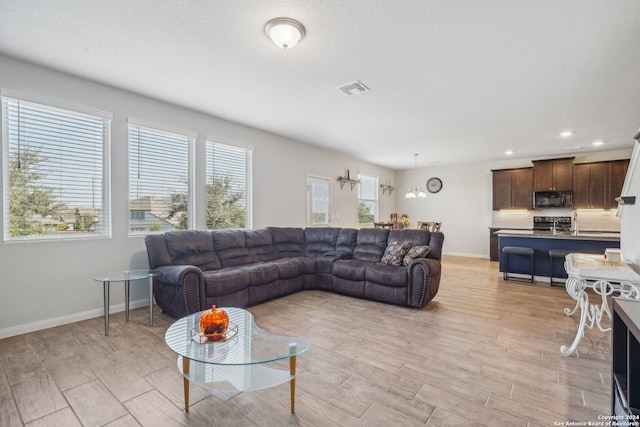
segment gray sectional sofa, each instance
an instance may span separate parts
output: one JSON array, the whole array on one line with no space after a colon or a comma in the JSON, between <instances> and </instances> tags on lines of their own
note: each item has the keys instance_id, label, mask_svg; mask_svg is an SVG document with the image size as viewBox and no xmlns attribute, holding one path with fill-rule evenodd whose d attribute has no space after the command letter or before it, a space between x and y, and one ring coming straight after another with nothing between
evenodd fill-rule
<instances>
[{"instance_id":1,"label":"gray sectional sofa","mask_svg":"<svg viewBox=\"0 0 640 427\"><path fill-rule=\"evenodd\" d=\"M154 280L154 295L157 303L165 313L175 318L180 318L216 305L244 307L303 290L318 289L388 303L413 307L423 307L437 294L441 273L440 262L444 237L443 233L420 230L393 230L374 228L361 229L339 228L294 228L268 227L258 230L171 231L167 233L147 235L145 239L150 267L161 272ZM382 260L395 256L394 264L405 255L393 251L389 245L395 242L406 243L402 248L430 246L430 251L423 257L405 259L407 264L393 265Z\"/></svg>"}]
</instances>

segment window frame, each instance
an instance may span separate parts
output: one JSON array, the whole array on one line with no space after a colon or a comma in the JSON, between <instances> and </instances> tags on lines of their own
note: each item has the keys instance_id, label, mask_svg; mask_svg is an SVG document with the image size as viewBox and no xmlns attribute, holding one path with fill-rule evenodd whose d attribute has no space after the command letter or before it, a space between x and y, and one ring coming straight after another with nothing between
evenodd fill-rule
<instances>
[{"instance_id":1,"label":"window frame","mask_svg":"<svg viewBox=\"0 0 640 427\"><path fill-rule=\"evenodd\" d=\"M331 225L331 215L332 217L331 208L332 208L331 197L332 180L331 178L315 175L308 174L306 180L306 227L327 227ZM326 222L318 223L314 223L314 202L312 189L314 184L323 185L326 189L325 205L326 207Z\"/></svg>"},{"instance_id":2,"label":"window frame","mask_svg":"<svg viewBox=\"0 0 640 427\"><path fill-rule=\"evenodd\" d=\"M360 172L358 172L358 188L357 199L358 219L357 217L358 224L372 224L378 221L379 204L378 189L379 177ZM362 202L369 203L373 203L373 221L369 222L360 222L359 207ZM372 189L373 199L366 198L362 197L363 185L363 181L369 179L373 180L372 185Z\"/></svg>"},{"instance_id":3,"label":"window frame","mask_svg":"<svg viewBox=\"0 0 640 427\"><path fill-rule=\"evenodd\" d=\"M191 131L168 126L129 117L127 125L128 182L127 187L127 206L128 210L127 223L127 232L129 237L135 237L165 232L169 229L152 230L150 225L148 230L132 224L132 211L131 207L132 197L132 145L131 132L132 128L144 129L149 132L157 134L160 139L163 136L176 139L184 138L186 145L186 163L184 174L186 181L186 189L187 223L186 230L195 229L195 200L193 187L195 182L195 149L196 133ZM169 222L167 219L161 218L164 221Z\"/></svg>"},{"instance_id":4,"label":"window frame","mask_svg":"<svg viewBox=\"0 0 640 427\"><path fill-rule=\"evenodd\" d=\"M244 172L244 199L245 203L244 207L245 221L244 227L236 228L226 228L229 229L253 229L253 146L241 143L236 141L232 141L217 137L207 137L205 141L205 181L203 190L205 194L204 209L204 220L205 228L210 230L208 222L207 213L209 209L209 201L207 195L207 185L212 184L216 173L215 166L215 147L220 146L227 147L234 150L242 151L245 157L244 162L245 171Z\"/></svg>"},{"instance_id":5,"label":"window frame","mask_svg":"<svg viewBox=\"0 0 640 427\"><path fill-rule=\"evenodd\" d=\"M111 113L87 107L23 93L18 91L2 88L0 92L1 116L0 123L0 136L2 176L2 230L3 242L8 243L36 242L97 239L110 238L112 234L111 201L111 160L110 156L111 140L111 129L113 118ZM98 210L98 214L90 213L102 224L99 228L82 230L78 232L72 229L70 233L57 230L49 234L39 234L20 236L10 236L11 223L10 214L11 198L10 183L10 161L12 153L11 140L9 134L11 125L5 122L9 116L8 103L23 103L27 107L34 108L33 115L39 109L41 113L50 114L49 118L55 118L54 115L69 116L71 120L95 120L97 125L101 122L101 135L99 145L93 146L93 151L100 156L96 162L99 166L98 172L90 175L91 185L87 182L83 184L91 187L91 193L95 188L95 178L99 177L100 181L99 186L100 197L96 199L92 195L91 208L84 206L68 206L68 210L90 209L91 211ZM61 155L56 159L60 165L53 171L70 170L65 164L74 164L61 162L65 157ZM76 189L75 193L64 191L65 198L82 196L82 191ZM51 122L49 132L53 133L53 129L58 122ZM70 135L78 137L81 132L76 128L76 132ZM67 142L78 153L78 148ZM58 137L57 143L65 147ZM93 138L87 137L86 141L92 142ZM95 200L99 201L99 207L95 206ZM64 173L58 179L63 180ZM75 183L83 181L79 178ZM81 168L73 168L74 171ZM21 140L19 146L23 145ZM60 218L65 214L61 213Z\"/></svg>"}]
</instances>

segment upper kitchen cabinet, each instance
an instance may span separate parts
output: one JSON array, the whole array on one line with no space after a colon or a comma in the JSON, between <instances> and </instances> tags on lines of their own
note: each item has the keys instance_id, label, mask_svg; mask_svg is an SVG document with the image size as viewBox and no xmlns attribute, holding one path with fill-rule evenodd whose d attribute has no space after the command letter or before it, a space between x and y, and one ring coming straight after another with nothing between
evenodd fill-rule
<instances>
[{"instance_id":1,"label":"upper kitchen cabinet","mask_svg":"<svg viewBox=\"0 0 640 427\"><path fill-rule=\"evenodd\" d=\"M607 193L606 189L608 180L608 164L605 162L593 163L578 164L574 165L573 178L573 206L576 209L593 208L605 208L606 197Z\"/></svg>"},{"instance_id":2,"label":"upper kitchen cabinet","mask_svg":"<svg viewBox=\"0 0 640 427\"><path fill-rule=\"evenodd\" d=\"M526 209L528 210L533 208L533 192L532 188L533 176L533 168L521 168L517 169L492 170L492 180L493 184L492 188L493 196L493 210L510 209Z\"/></svg>"},{"instance_id":3,"label":"upper kitchen cabinet","mask_svg":"<svg viewBox=\"0 0 640 427\"><path fill-rule=\"evenodd\" d=\"M573 180L573 157L569 158L555 159L533 161L533 191L559 191L572 190Z\"/></svg>"},{"instance_id":4,"label":"upper kitchen cabinet","mask_svg":"<svg viewBox=\"0 0 640 427\"><path fill-rule=\"evenodd\" d=\"M574 164L573 195L573 207L577 209L610 209L618 207L614 197L620 196L629 162L628 160L618 160L616 161L609 161L579 164Z\"/></svg>"}]
</instances>

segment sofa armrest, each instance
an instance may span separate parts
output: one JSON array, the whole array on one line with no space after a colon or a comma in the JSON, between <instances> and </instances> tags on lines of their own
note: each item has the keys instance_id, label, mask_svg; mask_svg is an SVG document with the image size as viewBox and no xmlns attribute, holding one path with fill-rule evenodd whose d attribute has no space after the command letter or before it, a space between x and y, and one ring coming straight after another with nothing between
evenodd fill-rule
<instances>
[{"instance_id":1,"label":"sofa armrest","mask_svg":"<svg viewBox=\"0 0 640 427\"><path fill-rule=\"evenodd\" d=\"M417 258L410 263L408 267L409 281L408 298L407 305L414 307L422 307L428 303L435 296L438 291L441 273L441 264L439 260L427 258Z\"/></svg>"},{"instance_id":2,"label":"sofa armrest","mask_svg":"<svg viewBox=\"0 0 640 427\"><path fill-rule=\"evenodd\" d=\"M172 265L157 267L155 270L161 273L154 278L154 293L156 301L163 311L175 318L180 318L197 312L202 310L204 305L204 281L202 272L199 268L192 265Z\"/></svg>"}]
</instances>

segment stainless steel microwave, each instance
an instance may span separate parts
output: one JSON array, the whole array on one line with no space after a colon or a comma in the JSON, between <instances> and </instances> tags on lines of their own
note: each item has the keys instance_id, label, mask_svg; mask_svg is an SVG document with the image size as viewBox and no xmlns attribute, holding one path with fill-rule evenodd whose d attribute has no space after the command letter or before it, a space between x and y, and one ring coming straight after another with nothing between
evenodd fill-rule
<instances>
[{"instance_id":1,"label":"stainless steel microwave","mask_svg":"<svg viewBox=\"0 0 640 427\"><path fill-rule=\"evenodd\" d=\"M572 191L544 191L542 192L534 192L534 208L568 208L572 207Z\"/></svg>"}]
</instances>

